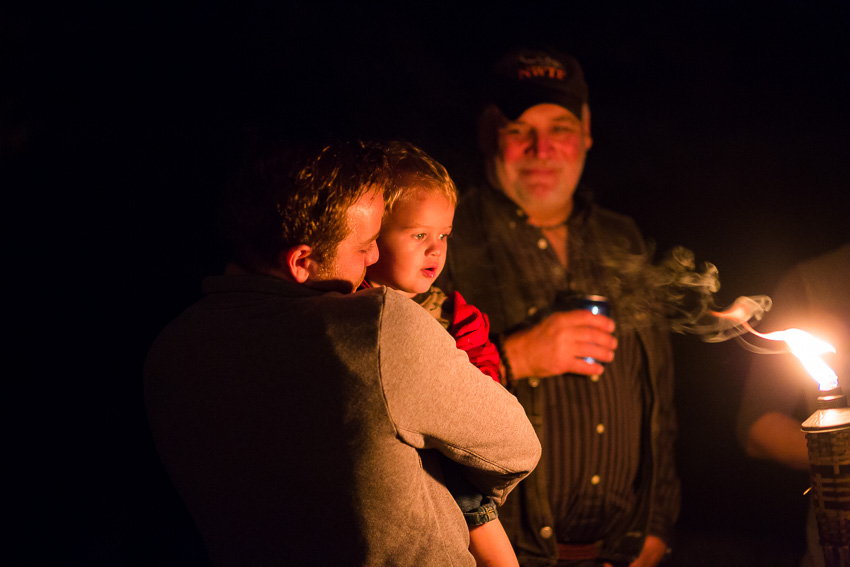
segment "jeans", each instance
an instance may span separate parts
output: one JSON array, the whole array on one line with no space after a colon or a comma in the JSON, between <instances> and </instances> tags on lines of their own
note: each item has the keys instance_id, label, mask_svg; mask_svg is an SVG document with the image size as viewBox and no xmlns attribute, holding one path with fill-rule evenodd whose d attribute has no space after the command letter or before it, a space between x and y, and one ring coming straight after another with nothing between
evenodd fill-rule
<instances>
[{"instance_id":1,"label":"jeans","mask_svg":"<svg viewBox=\"0 0 850 567\"><path fill-rule=\"evenodd\" d=\"M472 527L481 525L498 518L497 507L491 498L482 495L466 478L462 473L460 465L445 458L442 462L445 484L449 491L455 499L464 515L468 526Z\"/></svg>"}]
</instances>

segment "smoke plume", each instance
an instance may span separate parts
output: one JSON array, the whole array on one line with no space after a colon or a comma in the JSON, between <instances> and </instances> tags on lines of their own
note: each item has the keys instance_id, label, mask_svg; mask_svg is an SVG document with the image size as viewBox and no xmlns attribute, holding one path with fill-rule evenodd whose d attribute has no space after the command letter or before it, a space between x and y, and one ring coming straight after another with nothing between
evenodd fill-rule
<instances>
[{"instance_id":1,"label":"smoke plume","mask_svg":"<svg viewBox=\"0 0 850 567\"><path fill-rule=\"evenodd\" d=\"M659 318L665 320L674 333L697 335L702 341L715 343L728 340L749 332L747 325L760 320L771 307L772 300L766 295L740 297L727 307L719 310L715 303L716 294L720 288L719 271L713 263L705 262L697 268L693 252L678 245L666 253L657 261L652 262L653 250L640 254L633 254L620 247L617 253L599 258L610 277L605 292L613 299L620 325L629 328L638 328L658 323ZM751 350L759 348L746 344Z\"/></svg>"}]
</instances>

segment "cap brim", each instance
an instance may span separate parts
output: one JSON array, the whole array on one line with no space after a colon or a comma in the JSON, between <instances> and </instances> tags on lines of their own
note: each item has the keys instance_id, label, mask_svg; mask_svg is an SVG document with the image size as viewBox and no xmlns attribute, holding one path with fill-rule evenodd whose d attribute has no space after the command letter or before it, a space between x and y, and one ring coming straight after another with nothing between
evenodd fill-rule
<instances>
[{"instance_id":1,"label":"cap brim","mask_svg":"<svg viewBox=\"0 0 850 567\"><path fill-rule=\"evenodd\" d=\"M502 85L493 102L509 120L515 120L529 108L539 104L549 103L558 105L563 107L580 119L584 102L580 97L572 95L561 90L554 89L539 85L528 84L520 85Z\"/></svg>"}]
</instances>

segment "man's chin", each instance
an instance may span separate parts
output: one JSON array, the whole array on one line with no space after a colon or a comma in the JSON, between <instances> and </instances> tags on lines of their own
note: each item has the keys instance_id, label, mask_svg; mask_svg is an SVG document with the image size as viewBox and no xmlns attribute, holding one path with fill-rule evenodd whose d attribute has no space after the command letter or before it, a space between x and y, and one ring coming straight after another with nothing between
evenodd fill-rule
<instances>
[{"instance_id":1,"label":"man's chin","mask_svg":"<svg viewBox=\"0 0 850 567\"><path fill-rule=\"evenodd\" d=\"M571 199L574 188L570 188L561 178L543 179L538 178L525 180L522 186L524 193L529 197L537 200L554 201L564 199Z\"/></svg>"},{"instance_id":2,"label":"man's chin","mask_svg":"<svg viewBox=\"0 0 850 567\"><path fill-rule=\"evenodd\" d=\"M527 197L536 201L550 201L556 198L559 192L558 184L550 183L538 182L525 184L524 191Z\"/></svg>"}]
</instances>

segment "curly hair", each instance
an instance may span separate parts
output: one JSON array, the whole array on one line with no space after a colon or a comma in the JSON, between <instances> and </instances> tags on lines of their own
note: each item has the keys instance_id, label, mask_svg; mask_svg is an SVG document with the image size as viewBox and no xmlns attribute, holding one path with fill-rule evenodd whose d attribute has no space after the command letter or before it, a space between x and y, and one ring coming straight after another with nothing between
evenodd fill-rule
<instances>
[{"instance_id":1,"label":"curly hair","mask_svg":"<svg viewBox=\"0 0 850 567\"><path fill-rule=\"evenodd\" d=\"M335 143L324 146L317 154L305 157L304 150L276 149L264 156L251 161L236 175L224 204L224 229L233 261L249 271L266 272L277 267L280 253L300 244L309 245L319 262L332 262L338 245L350 234L346 212L362 195L372 190L382 193L387 183L387 159L384 151L373 145L357 141Z\"/></svg>"}]
</instances>

